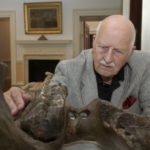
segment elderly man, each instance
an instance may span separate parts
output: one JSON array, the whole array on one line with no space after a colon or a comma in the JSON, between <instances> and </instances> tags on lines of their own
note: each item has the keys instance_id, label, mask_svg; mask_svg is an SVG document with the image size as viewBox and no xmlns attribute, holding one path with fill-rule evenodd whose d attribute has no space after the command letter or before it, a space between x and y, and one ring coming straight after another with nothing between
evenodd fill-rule
<instances>
[{"instance_id":1,"label":"elderly man","mask_svg":"<svg viewBox=\"0 0 150 150\"><path fill-rule=\"evenodd\" d=\"M132 112L140 114L149 115L150 113L150 55L146 53L137 51L133 51L134 44L135 38L135 29L131 21L123 16L119 15L114 15L106 18L102 21L98 27L96 38L93 45L93 49L87 50L82 51L80 55L74 59L61 61L56 68L55 74L50 84L53 85L59 82L68 87L68 96L66 102L76 107L80 107L86 105L94 99L100 97L98 98L106 99L119 108L122 108ZM26 103L31 99L30 95L26 94L22 89L12 87L9 91L4 93L5 99L13 115L23 108L24 108Z\"/></svg>"}]
</instances>

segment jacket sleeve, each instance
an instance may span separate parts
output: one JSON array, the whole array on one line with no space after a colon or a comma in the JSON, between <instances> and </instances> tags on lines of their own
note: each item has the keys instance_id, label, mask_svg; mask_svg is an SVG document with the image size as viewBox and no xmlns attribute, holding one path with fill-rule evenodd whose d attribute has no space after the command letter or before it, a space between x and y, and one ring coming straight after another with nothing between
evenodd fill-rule
<instances>
[{"instance_id":1,"label":"jacket sleeve","mask_svg":"<svg viewBox=\"0 0 150 150\"><path fill-rule=\"evenodd\" d=\"M143 79L141 81L139 95L139 99L140 105L143 111L143 113L141 114L146 115L150 115L150 63L148 63L145 71L143 75Z\"/></svg>"},{"instance_id":2,"label":"jacket sleeve","mask_svg":"<svg viewBox=\"0 0 150 150\"><path fill-rule=\"evenodd\" d=\"M56 67L54 75L52 79L51 80L50 85L54 85L60 83L64 86L68 87L67 86L67 71L66 62L65 61L61 61Z\"/></svg>"}]
</instances>

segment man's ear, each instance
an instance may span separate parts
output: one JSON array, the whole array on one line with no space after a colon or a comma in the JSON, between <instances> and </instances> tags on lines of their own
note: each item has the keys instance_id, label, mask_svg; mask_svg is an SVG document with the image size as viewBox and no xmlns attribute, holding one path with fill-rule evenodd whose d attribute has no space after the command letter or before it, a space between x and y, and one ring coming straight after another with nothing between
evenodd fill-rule
<instances>
[{"instance_id":1,"label":"man's ear","mask_svg":"<svg viewBox=\"0 0 150 150\"><path fill-rule=\"evenodd\" d=\"M129 59L133 53L134 50L136 50L136 46L133 46L128 53L127 58Z\"/></svg>"},{"instance_id":2,"label":"man's ear","mask_svg":"<svg viewBox=\"0 0 150 150\"><path fill-rule=\"evenodd\" d=\"M134 45L132 49L133 50L131 51L136 50L136 46Z\"/></svg>"},{"instance_id":3,"label":"man's ear","mask_svg":"<svg viewBox=\"0 0 150 150\"><path fill-rule=\"evenodd\" d=\"M96 47L96 40L97 40L95 35L95 38L93 40L93 49L97 48Z\"/></svg>"},{"instance_id":4,"label":"man's ear","mask_svg":"<svg viewBox=\"0 0 150 150\"><path fill-rule=\"evenodd\" d=\"M131 48L130 57L135 49L136 51L136 46L135 45Z\"/></svg>"}]
</instances>

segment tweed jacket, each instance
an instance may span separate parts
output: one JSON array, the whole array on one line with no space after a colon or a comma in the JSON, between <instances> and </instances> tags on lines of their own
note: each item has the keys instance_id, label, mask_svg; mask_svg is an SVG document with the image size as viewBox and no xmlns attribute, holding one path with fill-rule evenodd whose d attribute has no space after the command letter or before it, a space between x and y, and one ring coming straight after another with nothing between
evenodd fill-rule
<instances>
[{"instance_id":1,"label":"tweed jacket","mask_svg":"<svg viewBox=\"0 0 150 150\"><path fill-rule=\"evenodd\" d=\"M93 64L92 49L88 49L90 50L86 50L82 51L80 55L70 60L64 60L59 63L56 68L54 77L52 79L50 85L53 85L59 83L68 87L68 95L66 100L66 104L67 102L75 107L81 107L86 105L92 101L94 99L98 98L98 90L96 81L96 77L93 68ZM127 111L139 114L150 115L150 54L140 51L134 51L133 54L125 67L124 76L124 81L120 81L120 86L116 89L114 91L111 98L111 103L115 106L122 109L123 108L123 104L129 97L133 97L137 100L128 108L124 110Z\"/></svg>"}]
</instances>

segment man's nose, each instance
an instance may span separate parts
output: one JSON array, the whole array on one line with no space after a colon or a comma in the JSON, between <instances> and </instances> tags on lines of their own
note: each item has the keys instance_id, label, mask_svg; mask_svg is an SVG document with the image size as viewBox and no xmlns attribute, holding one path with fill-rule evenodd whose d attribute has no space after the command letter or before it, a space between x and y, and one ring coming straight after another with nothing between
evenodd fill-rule
<instances>
[{"instance_id":1,"label":"man's nose","mask_svg":"<svg viewBox=\"0 0 150 150\"><path fill-rule=\"evenodd\" d=\"M109 64L110 63L112 62L113 56L113 48L109 48L109 49L105 55L104 60L105 58L105 62Z\"/></svg>"}]
</instances>

